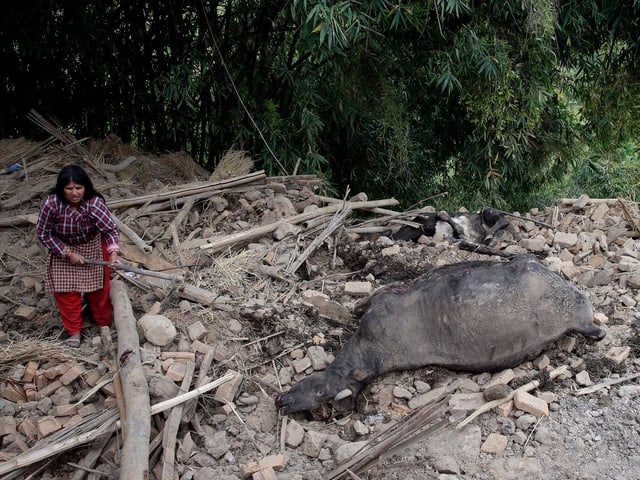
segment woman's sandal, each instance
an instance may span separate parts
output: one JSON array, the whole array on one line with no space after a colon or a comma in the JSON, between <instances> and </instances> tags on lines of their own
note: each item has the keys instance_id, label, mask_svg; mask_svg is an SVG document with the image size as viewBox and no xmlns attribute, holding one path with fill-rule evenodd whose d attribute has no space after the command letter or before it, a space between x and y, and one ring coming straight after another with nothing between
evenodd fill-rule
<instances>
[{"instance_id":1,"label":"woman's sandal","mask_svg":"<svg viewBox=\"0 0 640 480\"><path fill-rule=\"evenodd\" d=\"M71 348L80 348L81 338L80 334L74 334L65 340L66 345Z\"/></svg>"}]
</instances>

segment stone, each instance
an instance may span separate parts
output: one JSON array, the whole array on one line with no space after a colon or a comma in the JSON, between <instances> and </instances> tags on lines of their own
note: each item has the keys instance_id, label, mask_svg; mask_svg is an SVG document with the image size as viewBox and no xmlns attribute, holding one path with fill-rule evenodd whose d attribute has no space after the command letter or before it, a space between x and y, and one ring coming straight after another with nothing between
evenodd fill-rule
<instances>
[{"instance_id":1,"label":"stone","mask_svg":"<svg viewBox=\"0 0 640 480\"><path fill-rule=\"evenodd\" d=\"M14 311L14 315L19 318L30 321L36 317L37 313L37 309L34 307L26 305L21 305Z\"/></svg>"},{"instance_id":2,"label":"stone","mask_svg":"<svg viewBox=\"0 0 640 480\"><path fill-rule=\"evenodd\" d=\"M166 372L167 378L174 382L181 382L185 376L186 370L186 366L183 362L174 361L169 367Z\"/></svg>"},{"instance_id":3,"label":"stone","mask_svg":"<svg viewBox=\"0 0 640 480\"><path fill-rule=\"evenodd\" d=\"M474 381L468 378L459 378L458 390L462 393L476 393L481 391L481 387Z\"/></svg>"},{"instance_id":4,"label":"stone","mask_svg":"<svg viewBox=\"0 0 640 480\"><path fill-rule=\"evenodd\" d=\"M264 457L257 462L251 462L240 466L240 470L243 478L253 475L262 472L266 470L277 471L283 470L286 462L283 454L276 454Z\"/></svg>"},{"instance_id":5,"label":"stone","mask_svg":"<svg viewBox=\"0 0 640 480\"><path fill-rule=\"evenodd\" d=\"M4 388L2 391L1 395L4 399L14 403L24 402L26 399L26 394L23 387L18 384L11 382L4 382Z\"/></svg>"},{"instance_id":6,"label":"stone","mask_svg":"<svg viewBox=\"0 0 640 480\"><path fill-rule=\"evenodd\" d=\"M216 459L222 458L231 446L228 436L227 431L215 431L211 437L207 436L205 439L204 445L207 452L211 456Z\"/></svg>"},{"instance_id":7,"label":"stone","mask_svg":"<svg viewBox=\"0 0 640 480\"><path fill-rule=\"evenodd\" d=\"M515 374L513 369L507 369L493 375L493 377L487 383L483 385L483 390L499 384L505 385L515 378Z\"/></svg>"},{"instance_id":8,"label":"stone","mask_svg":"<svg viewBox=\"0 0 640 480\"><path fill-rule=\"evenodd\" d=\"M316 345L308 347L306 354L310 361L312 367L315 371L322 370L326 368L328 363L326 353L323 347Z\"/></svg>"},{"instance_id":9,"label":"stone","mask_svg":"<svg viewBox=\"0 0 640 480\"><path fill-rule=\"evenodd\" d=\"M508 417L512 412L514 408L514 404L513 400L509 400L496 406L494 409L499 416L504 417Z\"/></svg>"},{"instance_id":10,"label":"stone","mask_svg":"<svg viewBox=\"0 0 640 480\"><path fill-rule=\"evenodd\" d=\"M553 243L557 246L561 248L570 248L576 245L578 240L578 236L574 233L568 233L557 231L554 236Z\"/></svg>"},{"instance_id":11,"label":"stone","mask_svg":"<svg viewBox=\"0 0 640 480\"><path fill-rule=\"evenodd\" d=\"M611 348L606 352L605 357L613 361L617 364L621 364L629 355L631 350L629 346L616 346Z\"/></svg>"},{"instance_id":12,"label":"stone","mask_svg":"<svg viewBox=\"0 0 640 480\"><path fill-rule=\"evenodd\" d=\"M225 404L228 402L232 402L236 395L241 385L243 380L243 376L238 372L232 370L228 370L225 374L231 373L233 375L232 379L221 385L217 388L213 399L220 403Z\"/></svg>"},{"instance_id":13,"label":"stone","mask_svg":"<svg viewBox=\"0 0 640 480\"><path fill-rule=\"evenodd\" d=\"M147 380L149 392L149 395L153 398L164 400L175 397L179 392L179 388L173 381L169 381L165 376L159 375L152 375Z\"/></svg>"},{"instance_id":14,"label":"stone","mask_svg":"<svg viewBox=\"0 0 640 480\"><path fill-rule=\"evenodd\" d=\"M545 238L540 235L536 237L531 239L521 239L519 243L520 246L525 249L532 252L543 252L547 246L547 242Z\"/></svg>"},{"instance_id":15,"label":"stone","mask_svg":"<svg viewBox=\"0 0 640 480\"><path fill-rule=\"evenodd\" d=\"M204 325L201 321L197 321L187 327L187 334L193 343L194 342L202 339L202 337L206 335L207 331L206 327Z\"/></svg>"},{"instance_id":16,"label":"stone","mask_svg":"<svg viewBox=\"0 0 640 480\"><path fill-rule=\"evenodd\" d=\"M536 416L537 417L543 416L549 414L548 405L545 401L532 395L527 392L521 391L516 391L514 398L514 406L518 409Z\"/></svg>"},{"instance_id":17,"label":"stone","mask_svg":"<svg viewBox=\"0 0 640 480\"><path fill-rule=\"evenodd\" d=\"M550 364L550 360L548 356L544 354L543 354L538 357L532 362L535 367L539 370L545 370Z\"/></svg>"},{"instance_id":18,"label":"stone","mask_svg":"<svg viewBox=\"0 0 640 480\"><path fill-rule=\"evenodd\" d=\"M369 427L359 420L356 420L353 424L353 428L355 433L360 436L365 436L369 434Z\"/></svg>"},{"instance_id":19,"label":"stone","mask_svg":"<svg viewBox=\"0 0 640 480\"><path fill-rule=\"evenodd\" d=\"M0 419L0 438L6 435L10 435L16 433L16 420L14 417L6 416L2 416Z\"/></svg>"},{"instance_id":20,"label":"stone","mask_svg":"<svg viewBox=\"0 0 640 480\"><path fill-rule=\"evenodd\" d=\"M506 436L496 433L491 433L483 443L481 446L480 450L482 453L493 454L498 454L503 452L506 448L508 443L508 439Z\"/></svg>"},{"instance_id":21,"label":"stone","mask_svg":"<svg viewBox=\"0 0 640 480\"><path fill-rule=\"evenodd\" d=\"M631 308L635 307L637 303L634 298L629 295L625 294L624 294L619 299L622 304L627 307L631 307Z\"/></svg>"},{"instance_id":22,"label":"stone","mask_svg":"<svg viewBox=\"0 0 640 480\"><path fill-rule=\"evenodd\" d=\"M57 417L64 416L69 416L77 414L77 406L74 404L66 404L64 405L57 405L52 408L50 412L52 415Z\"/></svg>"},{"instance_id":23,"label":"stone","mask_svg":"<svg viewBox=\"0 0 640 480\"><path fill-rule=\"evenodd\" d=\"M431 390L431 386L426 382L419 380L415 380L414 385L414 389L415 387L417 394L422 394L426 393Z\"/></svg>"},{"instance_id":24,"label":"stone","mask_svg":"<svg viewBox=\"0 0 640 480\"><path fill-rule=\"evenodd\" d=\"M384 247L381 251L382 256L391 256L399 254L401 251L400 245L395 245L385 248Z\"/></svg>"},{"instance_id":25,"label":"stone","mask_svg":"<svg viewBox=\"0 0 640 480\"><path fill-rule=\"evenodd\" d=\"M344 293L348 295L360 297L367 296L372 292L372 286L370 282L362 281L351 281L345 283L344 289Z\"/></svg>"},{"instance_id":26,"label":"stone","mask_svg":"<svg viewBox=\"0 0 640 480\"><path fill-rule=\"evenodd\" d=\"M297 448L303 442L304 438L305 432L303 428L297 421L290 419L287 423L285 439L285 444L289 447L293 448Z\"/></svg>"},{"instance_id":27,"label":"stone","mask_svg":"<svg viewBox=\"0 0 640 480\"><path fill-rule=\"evenodd\" d=\"M410 391L405 388L397 386L393 388L393 396L396 398L404 399L406 400L410 400L413 396Z\"/></svg>"},{"instance_id":28,"label":"stone","mask_svg":"<svg viewBox=\"0 0 640 480\"><path fill-rule=\"evenodd\" d=\"M321 448L323 447L327 438L326 434L310 430L306 432L303 441L303 453L308 456L313 458L317 458L319 456Z\"/></svg>"},{"instance_id":29,"label":"stone","mask_svg":"<svg viewBox=\"0 0 640 480\"><path fill-rule=\"evenodd\" d=\"M451 411L463 411L474 410L482 406L485 402L484 394L481 392L474 393L458 393L451 395L449 402L449 407Z\"/></svg>"},{"instance_id":30,"label":"stone","mask_svg":"<svg viewBox=\"0 0 640 480\"><path fill-rule=\"evenodd\" d=\"M41 439L56 431L60 430L62 427L61 423L58 421L56 417L48 415L37 419L38 439Z\"/></svg>"},{"instance_id":31,"label":"stone","mask_svg":"<svg viewBox=\"0 0 640 480\"><path fill-rule=\"evenodd\" d=\"M254 473L251 478L253 479L251 480L277 480L277 476L273 468L269 467L268 467Z\"/></svg>"},{"instance_id":32,"label":"stone","mask_svg":"<svg viewBox=\"0 0 640 480\"><path fill-rule=\"evenodd\" d=\"M60 382L64 385L68 385L74 381L82 375L85 371L84 367L79 364L75 364L66 372L60 378Z\"/></svg>"},{"instance_id":33,"label":"stone","mask_svg":"<svg viewBox=\"0 0 640 480\"><path fill-rule=\"evenodd\" d=\"M529 428L537 422L537 418L533 415L529 414L525 414L517 418L516 423L517 428L521 430L526 432Z\"/></svg>"},{"instance_id":34,"label":"stone","mask_svg":"<svg viewBox=\"0 0 640 480\"><path fill-rule=\"evenodd\" d=\"M300 359L294 360L292 361L292 365L295 372L299 374L303 372L307 369L311 367L312 367L311 359L310 358L305 356L305 357Z\"/></svg>"},{"instance_id":35,"label":"stone","mask_svg":"<svg viewBox=\"0 0 640 480\"><path fill-rule=\"evenodd\" d=\"M572 352L575 347L576 342L576 338L571 336L565 336L558 340L557 345L560 349L566 352Z\"/></svg>"},{"instance_id":36,"label":"stone","mask_svg":"<svg viewBox=\"0 0 640 480\"><path fill-rule=\"evenodd\" d=\"M589 373L585 370L581 371L575 375L575 379L577 384L583 387L592 385L593 383L590 378Z\"/></svg>"},{"instance_id":37,"label":"stone","mask_svg":"<svg viewBox=\"0 0 640 480\"><path fill-rule=\"evenodd\" d=\"M349 459L353 458L362 448L369 443L366 441L359 441L357 442L353 442L347 443L337 448L334 453L334 460L336 465L338 465Z\"/></svg>"},{"instance_id":38,"label":"stone","mask_svg":"<svg viewBox=\"0 0 640 480\"><path fill-rule=\"evenodd\" d=\"M304 300L304 302L312 305L318 310L318 315L323 318L327 318L341 325L350 325L352 318L351 312L344 306L337 302L320 297L311 297Z\"/></svg>"},{"instance_id":39,"label":"stone","mask_svg":"<svg viewBox=\"0 0 640 480\"><path fill-rule=\"evenodd\" d=\"M608 318L605 314L600 312L596 312L595 314L594 312L594 322L598 325L603 325L607 323L608 322Z\"/></svg>"},{"instance_id":40,"label":"stone","mask_svg":"<svg viewBox=\"0 0 640 480\"><path fill-rule=\"evenodd\" d=\"M145 314L138 320L138 324L144 333L144 337L147 341L156 346L164 347L173 342L177 335L177 331L170 319L163 315L153 315Z\"/></svg>"},{"instance_id":41,"label":"stone","mask_svg":"<svg viewBox=\"0 0 640 480\"><path fill-rule=\"evenodd\" d=\"M277 241L280 241L287 237L297 235L301 232L301 227L292 224L286 223L281 223L272 234L273 238Z\"/></svg>"},{"instance_id":42,"label":"stone","mask_svg":"<svg viewBox=\"0 0 640 480\"><path fill-rule=\"evenodd\" d=\"M241 332L243 330L243 326L237 319L233 318L232 317L229 321L228 326L227 328L232 332L237 334Z\"/></svg>"},{"instance_id":43,"label":"stone","mask_svg":"<svg viewBox=\"0 0 640 480\"><path fill-rule=\"evenodd\" d=\"M507 397L511 393L512 389L507 385L501 384L497 384L484 389L483 394L486 401L491 401Z\"/></svg>"},{"instance_id":44,"label":"stone","mask_svg":"<svg viewBox=\"0 0 640 480\"><path fill-rule=\"evenodd\" d=\"M418 409L435 401L446 391L446 387L439 387L433 389L426 393L412 398L408 403L409 408L413 410Z\"/></svg>"},{"instance_id":45,"label":"stone","mask_svg":"<svg viewBox=\"0 0 640 480\"><path fill-rule=\"evenodd\" d=\"M543 400L548 403L553 403L558 401L558 396L557 394L553 392L543 391L538 391L536 394L537 397Z\"/></svg>"},{"instance_id":46,"label":"stone","mask_svg":"<svg viewBox=\"0 0 640 480\"><path fill-rule=\"evenodd\" d=\"M21 381L25 383L31 383L36 377L38 366L38 362L34 361L29 361L26 366Z\"/></svg>"}]
</instances>

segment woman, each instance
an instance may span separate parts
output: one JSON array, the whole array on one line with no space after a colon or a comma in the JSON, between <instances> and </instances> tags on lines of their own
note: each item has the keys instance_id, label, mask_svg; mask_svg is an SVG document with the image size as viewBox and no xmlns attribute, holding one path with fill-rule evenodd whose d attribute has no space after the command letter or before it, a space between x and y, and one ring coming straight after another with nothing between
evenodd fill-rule
<instances>
[{"instance_id":1,"label":"woman","mask_svg":"<svg viewBox=\"0 0 640 480\"><path fill-rule=\"evenodd\" d=\"M60 171L55 185L43 202L39 214L36 229L37 236L49 253L48 264L45 281L45 291L53 292L60 314L63 325L69 336L66 342L71 347L79 348L81 337L81 299L84 294L94 319L99 326L110 325L113 315L113 308L109 298L109 267L86 264L86 260L105 260L111 265L119 262L119 231L101 193L96 191L87 173L80 166L68 165Z\"/></svg>"}]
</instances>

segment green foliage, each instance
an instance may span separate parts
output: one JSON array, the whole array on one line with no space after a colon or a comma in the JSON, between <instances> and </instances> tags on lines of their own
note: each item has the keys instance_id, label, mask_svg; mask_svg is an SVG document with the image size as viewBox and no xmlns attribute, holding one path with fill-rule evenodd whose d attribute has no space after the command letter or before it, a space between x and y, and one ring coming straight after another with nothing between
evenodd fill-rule
<instances>
[{"instance_id":1,"label":"green foliage","mask_svg":"<svg viewBox=\"0 0 640 480\"><path fill-rule=\"evenodd\" d=\"M634 142L625 142L609 151L601 151L586 152L573 169L558 182L547 186L544 190L548 197L557 196L577 197L583 193L587 194L592 198L616 198L620 197L636 201L640 200L640 146Z\"/></svg>"}]
</instances>

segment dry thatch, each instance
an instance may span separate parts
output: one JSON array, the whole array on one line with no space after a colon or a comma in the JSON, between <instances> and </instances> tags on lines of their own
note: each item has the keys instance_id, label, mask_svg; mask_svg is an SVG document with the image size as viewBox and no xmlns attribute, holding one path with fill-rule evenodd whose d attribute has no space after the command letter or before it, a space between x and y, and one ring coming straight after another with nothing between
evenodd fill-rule
<instances>
[{"instance_id":1,"label":"dry thatch","mask_svg":"<svg viewBox=\"0 0 640 480\"><path fill-rule=\"evenodd\" d=\"M213 181L222 180L238 176L246 175L252 170L254 163L245 151L232 149L227 151L221 160L217 165L214 171L208 179Z\"/></svg>"},{"instance_id":2,"label":"dry thatch","mask_svg":"<svg viewBox=\"0 0 640 480\"><path fill-rule=\"evenodd\" d=\"M54 340L42 338L36 338L15 334L5 341L0 343L0 378L7 379L15 368L20 365L24 365L31 361L41 362L54 360L57 361L64 361L81 357L83 352L80 350L71 350L62 343Z\"/></svg>"}]
</instances>

